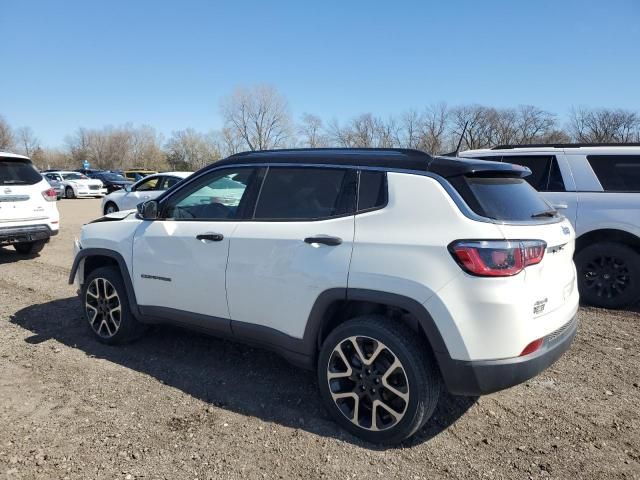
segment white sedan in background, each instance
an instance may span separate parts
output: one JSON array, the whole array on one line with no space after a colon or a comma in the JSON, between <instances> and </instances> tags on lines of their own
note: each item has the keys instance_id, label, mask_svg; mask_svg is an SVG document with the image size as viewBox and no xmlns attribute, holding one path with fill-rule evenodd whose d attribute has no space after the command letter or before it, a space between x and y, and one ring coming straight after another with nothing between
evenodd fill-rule
<instances>
[{"instance_id":1,"label":"white sedan in background","mask_svg":"<svg viewBox=\"0 0 640 480\"><path fill-rule=\"evenodd\" d=\"M131 186L124 189L115 191L103 198L101 209L102 213L107 214L123 210L135 209L137 205L148 200L155 199L164 191L191 175L194 172L165 172L163 173L153 174L143 178Z\"/></svg>"},{"instance_id":2,"label":"white sedan in background","mask_svg":"<svg viewBox=\"0 0 640 480\"><path fill-rule=\"evenodd\" d=\"M101 197L107 194L107 190L101 181L96 179L92 179L81 173L72 171L49 171L42 174L49 180L56 181L60 183L63 189L64 197L69 199L87 197Z\"/></svg>"}]
</instances>

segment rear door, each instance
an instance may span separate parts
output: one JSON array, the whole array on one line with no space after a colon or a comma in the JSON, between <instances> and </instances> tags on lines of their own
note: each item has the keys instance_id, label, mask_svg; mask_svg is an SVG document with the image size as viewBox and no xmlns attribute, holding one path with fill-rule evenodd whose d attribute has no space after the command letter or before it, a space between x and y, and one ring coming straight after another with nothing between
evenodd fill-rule
<instances>
[{"instance_id":1,"label":"rear door","mask_svg":"<svg viewBox=\"0 0 640 480\"><path fill-rule=\"evenodd\" d=\"M0 157L0 226L9 226L18 222L26 222L49 219L46 211L48 205L41 193L50 187L29 160L9 157Z\"/></svg>"},{"instance_id":2,"label":"rear door","mask_svg":"<svg viewBox=\"0 0 640 480\"><path fill-rule=\"evenodd\" d=\"M327 289L339 287L346 288L354 234L355 191L357 183L357 173L352 170L337 168L294 167L270 167L264 180L252 219L239 223L231 240L226 284L233 332L249 338L263 331L254 326L267 327L296 338L302 338L311 309L318 296Z\"/></svg>"}]
</instances>

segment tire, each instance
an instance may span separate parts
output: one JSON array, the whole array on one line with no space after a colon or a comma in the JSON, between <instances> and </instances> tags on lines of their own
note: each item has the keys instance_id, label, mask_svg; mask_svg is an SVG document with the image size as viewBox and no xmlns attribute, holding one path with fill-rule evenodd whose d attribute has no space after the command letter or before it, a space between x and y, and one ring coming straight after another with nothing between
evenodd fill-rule
<instances>
[{"instance_id":1,"label":"tire","mask_svg":"<svg viewBox=\"0 0 640 480\"><path fill-rule=\"evenodd\" d=\"M65 198L69 199L73 199L76 197L72 187L68 186L65 189Z\"/></svg>"},{"instance_id":2,"label":"tire","mask_svg":"<svg viewBox=\"0 0 640 480\"><path fill-rule=\"evenodd\" d=\"M407 439L417 432L432 415L437 405L442 387L439 371L429 347L420 341L416 333L400 322L376 315L368 315L349 320L335 328L324 341L319 356L317 374L322 401L338 424L353 434L369 442L377 444L395 444ZM361 356L355 348L354 341L371 367L360 361ZM358 418L354 415L356 408L355 392L357 392ZM335 394L345 396L334 399ZM400 365L392 368L397 360Z\"/></svg>"},{"instance_id":3,"label":"tire","mask_svg":"<svg viewBox=\"0 0 640 480\"><path fill-rule=\"evenodd\" d=\"M111 202L107 202L104 209L104 214L106 215L110 213L118 212L119 210L118 206L115 203Z\"/></svg>"},{"instance_id":4,"label":"tire","mask_svg":"<svg viewBox=\"0 0 640 480\"><path fill-rule=\"evenodd\" d=\"M581 250L575 257L575 261L578 274L578 286L581 298L584 303L598 307L618 309L628 306L640 301L640 254L633 249L623 244L612 242L603 242L590 245Z\"/></svg>"},{"instance_id":5,"label":"tire","mask_svg":"<svg viewBox=\"0 0 640 480\"><path fill-rule=\"evenodd\" d=\"M33 255L38 253L42 251L46 243L46 240L40 240L38 241L19 243L13 245L16 251L21 254L29 255Z\"/></svg>"},{"instance_id":6,"label":"tire","mask_svg":"<svg viewBox=\"0 0 640 480\"><path fill-rule=\"evenodd\" d=\"M138 338L144 331L144 326L138 322L131 312L127 292L119 270L113 266L99 268L90 273L82 287L81 297L84 313L84 319L88 329L98 341L107 344L122 344Z\"/></svg>"}]
</instances>

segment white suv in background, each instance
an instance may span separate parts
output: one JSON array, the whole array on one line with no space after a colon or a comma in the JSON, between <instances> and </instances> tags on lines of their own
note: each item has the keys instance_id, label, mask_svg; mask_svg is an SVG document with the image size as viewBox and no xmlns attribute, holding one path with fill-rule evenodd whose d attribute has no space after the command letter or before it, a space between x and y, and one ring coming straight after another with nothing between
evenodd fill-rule
<instances>
[{"instance_id":1,"label":"white suv in background","mask_svg":"<svg viewBox=\"0 0 640 480\"><path fill-rule=\"evenodd\" d=\"M35 168L27 157L13 154L0 152L0 246L11 245L20 253L27 254L34 254L40 252L51 236L56 235L59 229L59 215L56 204L56 192Z\"/></svg>"},{"instance_id":2,"label":"white suv in background","mask_svg":"<svg viewBox=\"0 0 640 480\"><path fill-rule=\"evenodd\" d=\"M92 179L79 172L71 171L48 171L43 174L50 180L58 181L64 189L64 196L68 199L88 197L102 197L107 194L107 190L99 179Z\"/></svg>"},{"instance_id":3,"label":"white suv in background","mask_svg":"<svg viewBox=\"0 0 640 480\"><path fill-rule=\"evenodd\" d=\"M78 282L85 324L99 341L116 344L136 337L148 323L173 323L272 348L294 363L317 371L322 400L339 424L371 442L398 442L414 434L431 417L443 386L452 393L474 395L489 393L526 381L558 359L571 343L577 328L578 295L573 260L574 232L569 221L555 214L523 177L529 171L509 164L430 156L420 151L395 149L311 149L253 152L235 155L202 169L156 199L145 202L137 212L118 212L83 226L69 280Z\"/></svg>"},{"instance_id":4,"label":"white suv in background","mask_svg":"<svg viewBox=\"0 0 640 480\"><path fill-rule=\"evenodd\" d=\"M578 272L578 282L581 299L588 304L602 307L619 308L640 302L640 144L597 145L593 144L559 144L557 145L501 146L490 149L464 151L459 156L519 164L527 167L533 172L527 179L548 201L573 223L577 235L575 260Z\"/></svg>"}]
</instances>

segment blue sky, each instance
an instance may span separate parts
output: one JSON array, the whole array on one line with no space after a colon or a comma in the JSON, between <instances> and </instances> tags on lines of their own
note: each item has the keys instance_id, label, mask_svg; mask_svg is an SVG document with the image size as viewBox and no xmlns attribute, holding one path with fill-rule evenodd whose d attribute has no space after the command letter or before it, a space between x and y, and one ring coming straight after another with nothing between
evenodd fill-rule
<instances>
[{"instance_id":1,"label":"blue sky","mask_svg":"<svg viewBox=\"0 0 640 480\"><path fill-rule=\"evenodd\" d=\"M203 131L220 128L219 101L236 87L265 83L275 86L287 97L294 117L309 112L341 120L366 111L384 116L442 101L449 104L480 103L499 107L532 104L565 115L572 105L618 107L640 110L640 0L576 1L331 1L150 1L144 0L62 1L0 0L0 112L14 127L29 125L46 146L60 146L65 136L81 126L96 127L129 123L152 125L165 135L188 126Z\"/></svg>"}]
</instances>

